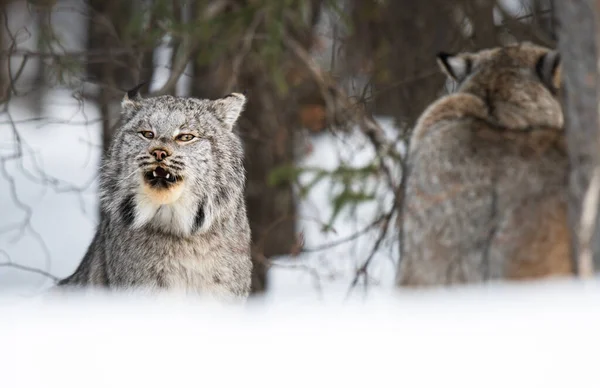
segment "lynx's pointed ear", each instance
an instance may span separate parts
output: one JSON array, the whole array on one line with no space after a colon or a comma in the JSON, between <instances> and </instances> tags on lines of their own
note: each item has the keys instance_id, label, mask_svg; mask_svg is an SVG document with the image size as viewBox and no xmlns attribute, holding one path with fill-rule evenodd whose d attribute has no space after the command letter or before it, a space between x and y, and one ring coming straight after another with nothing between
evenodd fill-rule
<instances>
[{"instance_id":1,"label":"lynx's pointed ear","mask_svg":"<svg viewBox=\"0 0 600 388\"><path fill-rule=\"evenodd\" d=\"M561 82L561 62L560 55L556 49L540 56L536 64L535 70L541 80L551 91L556 92L559 90Z\"/></svg>"},{"instance_id":2,"label":"lynx's pointed ear","mask_svg":"<svg viewBox=\"0 0 600 388\"><path fill-rule=\"evenodd\" d=\"M127 91L121 102L122 115L127 119L131 117L139 108L141 105L142 96L141 98L140 89L148 82L143 82L132 89Z\"/></svg>"},{"instance_id":3,"label":"lynx's pointed ear","mask_svg":"<svg viewBox=\"0 0 600 388\"><path fill-rule=\"evenodd\" d=\"M437 54L437 61L439 66L444 73L451 78L458 82L460 82L465 79L467 75L471 72L471 66L472 68L471 60L467 57L459 55L450 54L443 52Z\"/></svg>"},{"instance_id":4,"label":"lynx's pointed ear","mask_svg":"<svg viewBox=\"0 0 600 388\"><path fill-rule=\"evenodd\" d=\"M239 117L244 108L246 102L246 98L243 94L237 93L233 93L225 97L214 101L214 112L217 117L231 130Z\"/></svg>"}]
</instances>

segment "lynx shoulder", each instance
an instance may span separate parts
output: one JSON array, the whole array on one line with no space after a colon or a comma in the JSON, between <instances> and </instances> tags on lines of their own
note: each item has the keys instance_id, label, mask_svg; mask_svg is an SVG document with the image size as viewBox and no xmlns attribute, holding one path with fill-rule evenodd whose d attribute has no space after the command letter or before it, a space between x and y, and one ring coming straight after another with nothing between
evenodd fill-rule
<instances>
[{"instance_id":1,"label":"lynx shoulder","mask_svg":"<svg viewBox=\"0 0 600 388\"><path fill-rule=\"evenodd\" d=\"M458 84L457 91L432 103L418 120L410 143L405 199L400 220L402 230L401 261L398 267L397 282L399 286L429 286L479 282L503 279L524 279L569 275L572 271L566 200L568 165L563 127L563 115L557 95L560 84L560 59L557 52L529 43L514 45L455 55L439 53L438 62L443 71Z\"/></svg>"},{"instance_id":2,"label":"lynx shoulder","mask_svg":"<svg viewBox=\"0 0 600 388\"><path fill-rule=\"evenodd\" d=\"M120 289L178 290L223 299L243 299L249 294L252 264L250 258L250 232L244 198L245 175L242 143L233 128L247 101L243 95L235 93L218 100L205 100L166 96L143 98L134 89L125 96L122 103L122 124L114 135L109 152L101 168L100 191L102 216L97 232L82 262L73 275L59 282L59 286L80 287L84 286Z\"/></svg>"}]
</instances>

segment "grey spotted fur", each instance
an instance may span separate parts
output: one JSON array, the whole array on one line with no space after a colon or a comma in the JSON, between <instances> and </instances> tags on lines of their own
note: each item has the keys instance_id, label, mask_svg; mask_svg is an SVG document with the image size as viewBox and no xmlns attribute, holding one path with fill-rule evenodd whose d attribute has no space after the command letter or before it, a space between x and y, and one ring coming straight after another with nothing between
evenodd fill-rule
<instances>
[{"instance_id":1,"label":"grey spotted fur","mask_svg":"<svg viewBox=\"0 0 600 388\"><path fill-rule=\"evenodd\" d=\"M122 103L122 124L114 135L109 153L101 169L100 192L102 218L96 234L82 262L72 275L59 282L59 286L89 286L116 289L177 290L222 299L243 299L249 294L251 277L250 232L244 198L245 175L242 143L233 128L246 102L244 95L235 93L218 100L204 100L163 96L143 99L136 92L127 94ZM172 153L162 162L165 169L177 175L177 193L171 189L150 187L144 180L144 175L160 164L149 152L157 147ZM196 138L188 143L176 142L175 137L182 133L194 134ZM139 131L155 131L154 139L144 138ZM168 204L157 201L168 197Z\"/></svg>"}]
</instances>

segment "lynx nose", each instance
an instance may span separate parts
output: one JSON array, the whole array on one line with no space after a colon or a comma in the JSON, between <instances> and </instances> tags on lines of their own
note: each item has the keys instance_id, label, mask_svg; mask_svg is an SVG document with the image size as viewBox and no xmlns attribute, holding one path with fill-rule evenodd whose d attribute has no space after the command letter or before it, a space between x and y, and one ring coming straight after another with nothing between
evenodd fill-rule
<instances>
[{"instance_id":1,"label":"lynx nose","mask_svg":"<svg viewBox=\"0 0 600 388\"><path fill-rule=\"evenodd\" d=\"M168 154L166 150L162 149L155 149L149 152L151 153L149 154L153 155L156 160L160 162L167 158Z\"/></svg>"}]
</instances>

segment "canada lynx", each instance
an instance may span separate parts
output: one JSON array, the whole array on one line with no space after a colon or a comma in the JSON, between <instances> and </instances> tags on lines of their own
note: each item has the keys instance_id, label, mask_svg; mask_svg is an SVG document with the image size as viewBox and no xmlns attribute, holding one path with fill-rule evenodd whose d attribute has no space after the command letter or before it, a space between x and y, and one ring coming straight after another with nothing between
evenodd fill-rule
<instances>
[{"instance_id":1,"label":"canada lynx","mask_svg":"<svg viewBox=\"0 0 600 388\"><path fill-rule=\"evenodd\" d=\"M401 219L402 235L401 259L396 282L401 286L430 286L480 282L496 279L526 279L570 274L573 270L570 258L570 239L567 223L566 189L568 176L568 165L563 127L563 116L557 93L560 83L560 59L557 52L529 43L455 55L439 54L438 61L443 71L458 83L458 91L439 99L426 109L416 124L410 146L405 198Z\"/></svg>"},{"instance_id":2,"label":"canada lynx","mask_svg":"<svg viewBox=\"0 0 600 388\"><path fill-rule=\"evenodd\" d=\"M120 289L179 290L230 300L244 299L249 294L252 264L250 258L250 232L244 198L245 175L242 144L233 129L246 101L243 95L235 93L218 100L204 100L166 96L142 99L135 89L124 97L122 104L122 125L114 135L109 152L101 169L101 221L96 234L82 262L73 275L59 282L59 286L94 286Z\"/></svg>"}]
</instances>

